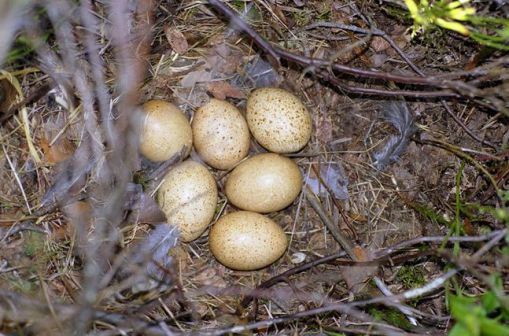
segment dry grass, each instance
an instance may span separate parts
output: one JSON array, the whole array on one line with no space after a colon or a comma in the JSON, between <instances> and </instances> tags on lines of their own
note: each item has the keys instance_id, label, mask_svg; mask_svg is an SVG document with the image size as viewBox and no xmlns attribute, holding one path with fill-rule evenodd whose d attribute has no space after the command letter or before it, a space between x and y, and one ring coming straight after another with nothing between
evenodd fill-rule
<instances>
[{"instance_id":1,"label":"dry grass","mask_svg":"<svg viewBox=\"0 0 509 336\"><path fill-rule=\"evenodd\" d=\"M498 271L507 283L507 255L501 253L504 224L467 204L504 207L486 173L502 191L508 185L507 116L485 107L496 100L457 99L446 102L460 122L486 143L468 137L436 99L408 98L418 130L402 156L382 171L375 169L373 156L396 130L382 118L384 97L346 93L315 68L284 61L277 70L259 56L263 51L205 2L187 1L177 2L140 1L137 6L61 1L39 5L14 18L38 18L21 24L21 32L39 42L32 54L5 65L0 88L6 97L1 105L0 210L0 332L7 334L145 334L149 335L250 333L281 334L445 334L451 326L445 288L477 296L490 288L485 275ZM355 247L354 256L347 256L303 194L286 210L268 215L286 231L291 243L285 255L270 267L256 272L231 271L217 262L208 249L206 234L194 242L175 246L170 252L172 264L162 269L150 288L145 266L151 258L137 248L150 233L158 213L153 208L128 216L139 193L127 191L135 180L151 197L158 182L151 180L158 167L137 156L136 104L149 99L164 99L176 102L189 117L213 94L224 95L243 110L248 92L267 83L287 89L302 98L312 113L315 133L303 152L292 156L307 178L331 169L345 173L342 182L322 176L331 190L347 191L348 198L335 197L323 187L319 196L320 206ZM430 33L412 42L404 32L408 23L370 2L310 1L300 7L300 1L230 1L230 5L267 41L292 52L360 68L413 76L411 68L382 38L368 39L349 30L308 26L325 20L369 29L366 17L386 32L422 72L444 74L460 72L480 48L451 34L444 34L432 46ZM337 74L349 86L415 90L415 86L377 80L357 80L350 75ZM458 240L452 225L459 210L461 215L461 253L455 254L453 242L438 250L445 236ZM225 172L213 172L221 194L216 218L234 209L222 194ZM449 262L461 270L449 283L446 266ZM385 284L399 301L386 300L379 288ZM502 62L498 70L502 89L506 85L507 69ZM496 51L484 62L491 64L505 57ZM391 250L399 242L418 239L404 249ZM404 296L413 287L424 289L415 296ZM4 104L6 100L17 106L12 115ZM462 162L467 162L458 185L457 176ZM404 312L389 320L389 310ZM255 142L250 153L264 151ZM432 139L444 142L441 147L430 145ZM496 98L507 106L503 91ZM458 194L464 208L456 209ZM408 324L413 316L419 325Z\"/></svg>"}]
</instances>

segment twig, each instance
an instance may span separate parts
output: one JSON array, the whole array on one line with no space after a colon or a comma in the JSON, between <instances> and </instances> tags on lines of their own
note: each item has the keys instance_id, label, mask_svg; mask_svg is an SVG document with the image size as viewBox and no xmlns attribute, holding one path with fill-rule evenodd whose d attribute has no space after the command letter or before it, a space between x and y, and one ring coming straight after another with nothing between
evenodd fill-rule
<instances>
[{"instance_id":1,"label":"twig","mask_svg":"<svg viewBox=\"0 0 509 336\"><path fill-rule=\"evenodd\" d=\"M353 316L358 319L365 322L372 322L373 320L370 316L359 310L352 308L352 304L335 303L330 305L309 310L277 318L270 319L243 325L235 326L222 329L208 330L200 330L199 335L216 336L233 333L241 333L252 330L269 327L278 324L316 315L324 314L325 313L338 311ZM376 324L375 326L386 335L394 336L401 335L411 335L397 328L383 324Z\"/></svg>"},{"instance_id":2,"label":"twig","mask_svg":"<svg viewBox=\"0 0 509 336\"><path fill-rule=\"evenodd\" d=\"M240 29L248 33L259 47L264 50L279 64L279 60L280 58L278 54L272 47L270 43L269 43L247 25L243 19L236 13L220 0L209 0L209 3L217 9L221 11L230 21Z\"/></svg>"},{"instance_id":3,"label":"twig","mask_svg":"<svg viewBox=\"0 0 509 336\"><path fill-rule=\"evenodd\" d=\"M2 143L2 146L3 152L12 171L16 181L19 187L26 205L29 213L32 214L32 210L25 191L21 181L19 177L15 167L9 156L6 148L4 143Z\"/></svg>"},{"instance_id":4,"label":"twig","mask_svg":"<svg viewBox=\"0 0 509 336\"><path fill-rule=\"evenodd\" d=\"M209 0L209 3L224 15L228 19L236 24L238 28L244 32L251 38L268 54L277 59L282 58L305 67L317 69L317 73L325 79L338 86L343 90L353 93L386 96L426 97L430 98L437 97L460 97L458 94L451 91L456 89L454 83L441 80L436 80L431 77L427 78L398 75L387 73L355 68L335 63L331 65L329 60L316 59L294 54L278 47L274 47L264 39L249 25L240 18L237 14L221 1L217 0ZM326 70L329 66L336 72L365 78L376 79L381 79L387 81L392 81L400 83L430 86L447 89L440 91L410 91L400 90L396 91L358 87L342 84L339 79L331 75Z\"/></svg>"},{"instance_id":5,"label":"twig","mask_svg":"<svg viewBox=\"0 0 509 336\"><path fill-rule=\"evenodd\" d=\"M357 260L356 254L354 252L353 247L348 238L343 235L335 224L325 212L318 200L316 196L310 188L310 187L306 185L304 190L306 198L315 211L331 233L336 241L338 242L352 260Z\"/></svg>"},{"instance_id":6,"label":"twig","mask_svg":"<svg viewBox=\"0 0 509 336\"><path fill-rule=\"evenodd\" d=\"M357 240L357 234L355 230L351 224L348 218L345 213L343 208L339 203L330 187L323 179L318 168L315 167L315 165L311 165L312 169L314 172L320 183L327 191L331 197L333 203L337 209L343 219L343 220L349 229L356 240Z\"/></svg>"},{"instance_id":7,"label":"twig","mask_svg":"<svg viewBox=\"0 0 509 336\"><path fill-rule=\"evenodd\" d=\"M442 242L446 239L450 242L480 242L492 239L498 235L507 233L507 228L502 230L498 230L485 235L477 236L454 237L442 236L430 236L420 237L400 242L396 244L386 248L384 248L374 253L377 258L381 258L392 254L407 247L427 242Z\"/></svg>"},{"instance_id":8,"label":"twig","mask_svg":"<svg viewBox=\"0 0 509 336\"><path fill-rule=\"evenodd\" d=\"M376 276L372 279L374 279L375 283L382 293L383 295L387 296L391 296L393 295L391 291L390 290L378 276ZM405 315L412 325L417 326L417 320L413 317L411 312L403 305L398 304L397 307L398 310Z\"/></svg>"},{"instance_id":9,"label":"twig","mask_svg":"<svg viewBox=\"0 0 509 336\"><path fill-rule=\"evenodd\" d=\"M304 28L305 29L312 29L318 27L337 28L363 34L371 34L379 36L386 40L399 55L412 69L416 73L425 79L426 76L405 54L388 34L381 30L376 28L369 29L369 30L360 28L352 25L345 25L340 23L330 22L316 22ZM458 116L454 113L445 100L441 99L441 103L446 111L461 128L471 137L482 144L485 144L495 149L497 147L492 143L479 137L464 124ZM450 74L449 78L462 77L468 74L472 74L472 72L466 73L462 72L457 74ZM438 76L431 76L438 80ZM470 91L474 89L473 87L469 87Z\"/></svg>"},{"instance_id":10,"label":"twig","mask_svg":"<svg viewBox=\"0 0 509 336\"><path fill-rule=\"evenodd\" d=\"M364 301L355 302L354 305L364 305L376 303L399 302L403 300L407 300L417 298L434 291L439 288L449 279L464 268L460 266L459 268L452 269L433 280L424 286L418 288L412 289L397 295L376 298ZM505 237L506 232L500 231L487 243L469 258L470 262L479 260L482 256L499 243L499 241Z\"/></svg>"},{"instance_id":11,"label":"twig","mask_svg":"<svg viewBox=\"0 0 509 336\"><path fill-rule=\"evenodd\" d=\"M290 276L300 273L324 263L331 261L346 255L346 251L340 251L333 254L325 256L299 266L295 267L273 277L262 283L254 290L241 301L240 306L244 309L256 296L257 290L265 288L269 288L274 285L278 283L283 281L287 281Z\"/></svg>"},{"instance_id":12,"label":"twig","mask_svg":"<svg viewBox=\"0 0 509 336\"><path fill-rule=\"evenodd\" d=\"M13 115L21 108L36 102L47 94L51 90L54 85L53 81L46 81L45 83L33 89L24 100L11 106L0 118L0 125L4 124Z\"/></svg>"},{"instance_id":13,"label":"twig","mask_svg":"<svg viewBox=\"0 0 509 336\"><path fill-rule=\"evenodd\" d=\"M436 139L430 140L423 139L425 140L418 139L414 137L414 141L421 144L426 144L438 147L450 152L458 157L463 160L467 161L479 170L488 180L495 189L495 190L499 190L496 182L494 179L484 166L479 163L469 155L464 152L461 148L445 142Z\"/></svg>"}]
</instances>

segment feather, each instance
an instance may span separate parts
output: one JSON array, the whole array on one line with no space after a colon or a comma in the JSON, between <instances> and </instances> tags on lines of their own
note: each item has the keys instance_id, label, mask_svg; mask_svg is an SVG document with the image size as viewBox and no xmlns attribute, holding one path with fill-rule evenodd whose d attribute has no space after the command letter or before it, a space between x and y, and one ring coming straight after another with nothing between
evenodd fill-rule
<instances>
[{"instance_id":1,"label":"feather","mask_svg":"<svg viewBox=\"0 0 509 336\"><path fill-rule=\"evenodd\" d=\"M390 101L383 104L383 119L389 123L398 130L399 134L391 136L381 149L373 155L375 167L380 170L385 169L390 164L397 161L404 152L410 140L410 137L414 134L416 130L413 117L407 105L404 101Z\"/></svg>"},{"instance_id":2,"label":"feather","mask_svg":"<svg viewBox=\"0 0 509 336\"><path fill-rule=\"evenodd\" d=\"M151 262L147 263L147 272L150 276L161 280L164 276L164 271L160 268L169 268L171 262L171 258L169 252L172 248L176 246L178 237L178 231L176 227L165 223L161 223L156 226L146 237L141 245L135 258L136 261L141 262L145 261L145 256L150 256Z\"/></svg>"},{"instance_id":3,"label":"feather","mask_svg":"<svg viewBox=\"0 0 509 336\"><path fill-rule=\"evenodd\" d=\"M143 241L136 246L134 254L129 263L142 266L144 270L144 274L136 274L139 276L138 280L133 286L133 291L136 292L149 290L158 287L168 282L167 272L163 270L171 270L172 258L169 252L176 246L179 235L177 228L166 223L161 223L156 225L154 229L145 237Z\"/></svg>"}]
</instances>

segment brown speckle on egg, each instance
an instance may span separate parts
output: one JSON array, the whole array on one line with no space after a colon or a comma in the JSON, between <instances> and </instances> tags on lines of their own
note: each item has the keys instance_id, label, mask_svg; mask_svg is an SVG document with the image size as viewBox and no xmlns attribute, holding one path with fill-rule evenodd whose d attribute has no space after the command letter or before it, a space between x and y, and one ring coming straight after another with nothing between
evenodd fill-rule
<instances>
[{"instance_id":1,"label":"brown speckle on egg","mask_svg":"<svg viewBox=\"0 0 509 336\"><path fill-rule=\"evenodd\" d=\"M198 154L206 163L215 168L225 170L232 168L248 154L250 142L250 133L246 121L238 109L230 103L216 99L211 99L210 102L198 109L195 114L193 119L192 126L195 149Z\"/></svg>"},{"instance_id":2,"label":"brown speckle on egg","mask_svg":"<svg viewBox=\"0 0 509 336\"><path fill-rule=\"evenodd\" d=\"M281 210L291 204L301 191L303 180L302 175L296 163L290 159L280 155L272 153L262 153L254 156L242 162L232 171L225 184L225 192L229 201L240 209L264 213Z\"/></svg>"},{"instance_id":3,"label":"brown speckle on egg","mask_svg":"<svg viewBox=\"0 0 509 336\"><path fill-rule=\"evenodd\" d=\"M199 237L205 230L213 218L217 204L218 194L215 180L210 172L202 164L188 160L177 165L167 173L158 191L158 201L167 218L167 222L177 226L180 231L181 239L186 242L191 241Z\"/></svg>"},{"instance_id":4,"label":"brown speckle on egg","mask_svg":"<svg viewBox=\"0 0 509 336\"><path fill-rule=\"evenodd\" d=\"M169 159L176 154L181 152L184 146L186 147L185 157L189 154L192 146L192 132L190 124L183 112L174 105L168 102L161 100L150 100L145 103L142 108L144 114L143 119L143 125L141 130L140 149L141 154L150 160L156 162L164 161Z\"/></svg>"},{"instance_id":5,"label":"brown speckle on egg","mask_svg":"<svg viewBox=\"0 0 509 336\"><path fill-rule=\"evenodd\" d=\"M238 211L226 215L220 218L212 227L209 234L209 248L218 261L229 268L246 271L255 270L268 266L280 258L287 249L288 243L286 235L279 225L267 217L258 213L247 211Z\"/></svg>"},{"instance_id":6,"label":"brown speckle on egg","mask_svg":"<svg viewBox=\"0 0 509 336\"><path fill-rule=\"evenodd\" d=\"M312 122L308 111L304 104L294 95L282 89L276 88L262 88L254 91L247 100L246 117L248 125L254 137L261 145L272 152L281 153L289 153L298 151L304 147L310 139L312 130Z\"/></svg>"}]
</instances>

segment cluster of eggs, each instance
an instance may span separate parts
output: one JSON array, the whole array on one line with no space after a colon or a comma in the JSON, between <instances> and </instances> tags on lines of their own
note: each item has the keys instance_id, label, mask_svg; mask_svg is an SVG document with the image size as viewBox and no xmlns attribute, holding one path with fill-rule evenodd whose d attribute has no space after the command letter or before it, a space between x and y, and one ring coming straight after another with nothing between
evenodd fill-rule
<instances>
[{"instance_id":1,"label":"cluster of eggs","mask_svg":"<svg viewBox=\"0 0 509 336\"><path fill-rule=\"evenodd\" d=\"M219 170L232 170L225 183L225 193L228 201L240 210L223 216L211 227L209 234L209 248L218 261L230 268L240 270L255 270L269 265L281 257L287 249L287 237L279 225L263 214L280 210L290 205L301 191L303 182L302 175L296 163L280 154L296 152L304 147L311 137L311 118L306 108L296 96L280 88L262 88L254 91L248 98L245 117L236 107L225 101L213 99L196 111L191 124L181 110L172 104L162 100L152 100L143 105L145 116L141 137L140 152L151 161L165 161L184 150L187 157L193 145L200 158L208 165ZM157 198L168 222L178 227L183 241L189 242L201 236L211 222L216 211L218 196L216 181L208 169L200 163L188 159L169 170L159 188ZM255 155L244 160L249 153L250 134L269 152Z\"/></svg>"}]
</instances>

